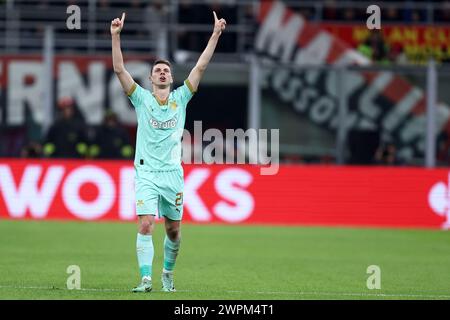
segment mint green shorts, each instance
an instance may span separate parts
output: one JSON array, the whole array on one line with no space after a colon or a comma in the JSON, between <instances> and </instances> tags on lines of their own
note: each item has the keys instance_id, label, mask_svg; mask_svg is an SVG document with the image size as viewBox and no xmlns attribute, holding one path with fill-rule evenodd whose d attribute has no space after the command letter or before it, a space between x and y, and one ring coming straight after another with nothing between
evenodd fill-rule
<instances>
[{"instance_id":1,"label":"mint green shorts","mask_svg":"<svg viewBox=\"0 0 450 320\"><path fill-rule=\"evenodd\" d=\"M170 171L147 171L144 169L135 169L135 185L136 215L152 215L156 216L157 212L160 217L164 216L172 220L181 221L183 214L183 191L184 187L183 170L178 169Z\"/></svg>"}]
</instances>

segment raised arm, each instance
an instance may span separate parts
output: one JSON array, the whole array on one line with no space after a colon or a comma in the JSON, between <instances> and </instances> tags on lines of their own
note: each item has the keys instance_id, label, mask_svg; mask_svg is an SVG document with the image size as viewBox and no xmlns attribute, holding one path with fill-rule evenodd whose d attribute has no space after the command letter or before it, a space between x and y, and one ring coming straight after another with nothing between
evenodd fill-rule
<instances>
[{"instance_id":1,"label":"raised arm","mask_svg":"<svg viewBox=\"0 0 450 320\"><path fill-rule=\"evenodd\" d=\"M212 36L211 36L205 49L199 58L197 63L190 73L188 79L194 91L197 91L200 81L211 59L217 45L219 38L226 26L226 22L223 18L219 20L215 12L213 10L214 20L214 28Z\"/></svg>"},{"instance_id":2,"label":"raised arm","mask_svg":"<svg viewBox=\"0 0 450 320\"><path fill-rule=\"evenodd\" d=\"M122 55L120 43L120 33L123 27L125 18L125 13L123 13L121 19L117 18L112 21L110 30L112 38L112 54L114 71L118 77L121 84L125 92L129 94L131 89L134 84L134 80L125 68Z\"/></svg>"}]
</instances>

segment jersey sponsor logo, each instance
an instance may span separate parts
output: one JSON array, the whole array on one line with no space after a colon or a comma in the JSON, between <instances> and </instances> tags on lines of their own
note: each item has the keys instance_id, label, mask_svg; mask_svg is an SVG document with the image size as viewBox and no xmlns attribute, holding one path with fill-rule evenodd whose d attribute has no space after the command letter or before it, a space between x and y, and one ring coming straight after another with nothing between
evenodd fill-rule
<instances>
[{"instance_id":1,"label":"jersey sponsor logo","mask_svg":"<svg viewBox=\"0 0 450 320\"><path fill-rule=\"evenodd\" d=\"M166 121L159 121L155 119L152 118L150 121L151 126L156 129L168 129L175 128L177 124L177 118L175 117L171 119Z\"/></svg>"},{"instance_id":2,"label":"jersey sponsor logo","mask_svg":"<svg viewBox=\"0 0 450 320\"><path fill-rule=\"evenodd\" d=\"M173 110L175 110L177 107L177 103L175 101L171 101L169 104L170 108Z\"/></svg>"}]
</instances>

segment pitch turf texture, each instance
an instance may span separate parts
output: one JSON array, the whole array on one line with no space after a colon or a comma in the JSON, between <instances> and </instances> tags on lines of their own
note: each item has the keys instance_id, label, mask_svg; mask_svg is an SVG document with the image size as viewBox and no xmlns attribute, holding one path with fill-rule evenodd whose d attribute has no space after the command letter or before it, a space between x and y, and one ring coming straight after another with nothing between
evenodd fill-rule
<instances>
[{"instance_id":1,"label":"pitch turf texture","mask_svg":"<svg viewBox=\"0 0 450 320\"><path fill-rule=\"evenodd\" d=\"M129 291L139 280L135 251L136 227L135 223L59 222L18 221L0 220L0 299L230 299L450 299L450 233L445 231L296 227L205 225L182 225L183 240L175 274L176 293L165 293L160 290L160 275L163 257L163 224L157 223L154 238L155 254L153 271L154 291L148 294L136 294ZM67 268L71 265L78 265L81 270L81 290L67 290ZM369 265L378 265L381 270L381 290L369 290L366 285L369 276L366 272Z\"/></svg>"}]
</instances>

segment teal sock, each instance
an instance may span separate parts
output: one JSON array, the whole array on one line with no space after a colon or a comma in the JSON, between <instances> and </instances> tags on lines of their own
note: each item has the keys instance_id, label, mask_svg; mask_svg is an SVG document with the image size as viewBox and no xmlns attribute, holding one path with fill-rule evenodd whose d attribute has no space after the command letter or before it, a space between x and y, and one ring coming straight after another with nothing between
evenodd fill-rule
<instances>
[{"instance_id":1,"label":"teal sock","mask_svg":"<svg viewBox=\"0 0 450 320\"><path fill-rule=\"evenodd\" d=\"M166 234L164 241L164 269L167 271L173 271L178 253L180 245L180 240L179 240L175 242L171 241Z\"/></svg>"},{"instance_id":2,"label":"teal sock","mask_svg":"<svg viewBox=\"0 0 450 320\"><path fill-rule=\"evenodd\" d=\"M137 252L138 263L141 277L148 276L152 277L152 263L154 254L154 250L153 243L151 235L143 235L139 233L137 235L137 240L136 244Z\"/></svg>"}]
</instances>

